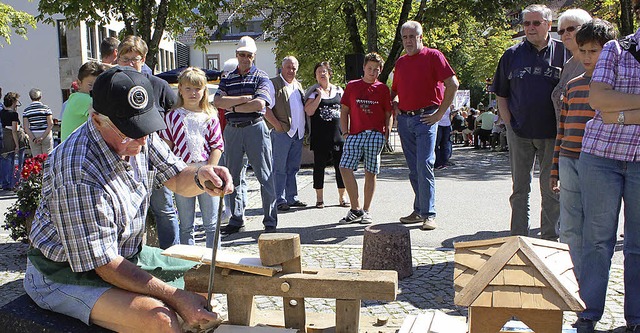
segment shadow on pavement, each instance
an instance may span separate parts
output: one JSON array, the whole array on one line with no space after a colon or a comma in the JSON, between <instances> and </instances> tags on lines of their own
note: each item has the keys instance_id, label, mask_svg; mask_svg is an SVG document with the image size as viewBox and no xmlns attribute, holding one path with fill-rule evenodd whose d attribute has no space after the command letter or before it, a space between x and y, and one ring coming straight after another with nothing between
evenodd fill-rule
<instances>
[{"instance_id":1,"label":"shadow on pavement","mask_svg":"<svg viewBox=\"0 0 640 333\"><path fill-rule=\"evenodd\" d=\"M329 224L325 224L308 227L286 227L278 228L278 233L296 233L300 235L302 244L309 245L315 245L338 244L346 240L351 237L364 235L364 228L368 225L358 224L347 225ZM242 244L246 244L257 243L258 238L262 234L261 230L241 232L223 237L224 242L223 246L234 246Z\"/></svg>"}]
</instances>

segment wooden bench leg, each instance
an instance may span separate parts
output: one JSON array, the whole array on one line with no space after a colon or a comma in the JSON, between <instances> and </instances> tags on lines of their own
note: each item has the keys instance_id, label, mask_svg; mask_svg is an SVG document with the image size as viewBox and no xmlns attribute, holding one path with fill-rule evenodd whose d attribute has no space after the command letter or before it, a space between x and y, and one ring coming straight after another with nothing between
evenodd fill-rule
<instances>
[{"instance_id":1,"label":"wooden bench leg","mask_svg":"<svg viewBox=\"0 0 640 333\"><path fill-rule=\"evenodd\" d=\"M336 299L336 332L347 333L358 333L359 329L360 312L361 302L360 300L344 300Z\"/></svg>"},{"instance_id":2,"label":"wooden bench leg","mask_svg":"<svg viewBox=\"0 0 640 333\"><path fill-rule=\"evenodd\" d=\"M253 321L253 317L255 306L254 295L243 295L237 294L235 295L227 295L228 311L228 315L229 323L235 325L250 326L254 325Z\"/></svg>"},{"instance_id":3,"label":"wooden bench leg","mask_svg":"<svg viewBox=\"0 0 640 333\"><path fill-rule=\"evenodd\" d=\"M291 328L298 329L304 331L306 324L306 318L305 309L304 298L293 298L283 297L283 302L285 325L286 328Z\"/></svg>"}]
</instances>

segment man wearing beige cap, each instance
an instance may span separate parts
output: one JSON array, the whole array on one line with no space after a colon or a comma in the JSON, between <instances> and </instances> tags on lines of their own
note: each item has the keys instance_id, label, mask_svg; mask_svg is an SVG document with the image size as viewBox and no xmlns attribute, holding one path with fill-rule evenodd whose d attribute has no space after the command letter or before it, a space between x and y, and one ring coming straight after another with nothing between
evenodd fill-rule
<instances>
[{"instance_id":1,"label":"man wearing beige cap","mask_svg":"<svg viewBox=\"0 0 640 333\"><path fill-rule=\"evenodd\" d=\"M254 65L254 61L257 49L255 42L251 37L245 36L240 39L236 53L238 67L225 78L221 79L214 101L215 106L226 110L225 116L227 123L223 133L225 144L225 164L228 168L234 180L234 186L239 186L243 165L243 156L246 155L255 175L261 186L261 192L263 212L263 223L265 232L275 232L277 224L276 196L272 168L272 145L267 125L264 120L265 107L271 104L269 89L270 83L268 75ZM236 200L237 191L230 195L229 201L232 215L227 226L220 229L223 236L239 232L244 229L244 214L245 208L242 200Z\"/></svg>"}]
</instances>

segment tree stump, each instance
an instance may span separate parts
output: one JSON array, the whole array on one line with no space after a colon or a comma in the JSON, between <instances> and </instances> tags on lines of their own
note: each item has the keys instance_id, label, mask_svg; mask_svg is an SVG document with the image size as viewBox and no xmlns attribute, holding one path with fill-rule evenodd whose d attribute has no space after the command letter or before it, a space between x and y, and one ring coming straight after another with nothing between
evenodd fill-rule
<instances>
[{"instance_id":1,"label":"tree stump","mask_svg":"<svg viewBox=\"0 0 640 333\"><path fill-rule=\"evenodd\" d=\"M389 224L382 224L372 225L365 228L364 234L362 258L362 269L373 270L395 270L398 274L400 280L413 274L410 235L409 229L397 223L391 223Z\"/></svg>"}]
</instances>

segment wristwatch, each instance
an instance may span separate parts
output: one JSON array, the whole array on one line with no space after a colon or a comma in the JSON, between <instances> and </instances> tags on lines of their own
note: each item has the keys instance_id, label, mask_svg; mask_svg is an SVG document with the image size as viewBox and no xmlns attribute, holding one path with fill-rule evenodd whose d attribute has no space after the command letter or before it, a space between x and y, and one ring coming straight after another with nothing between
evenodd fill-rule
<instances>
[{"instance_id":1,"label":"wristwatch","mask_svg":"<svg viewBox=\"0 0 640 333\"><path fill-rule=\"evenodd\" d=\"M194 181L196 185L200 190L204 190L204 188L202 184L199 179L198 175L199 171L202 167L202 165L197 168L195 173L194 176Z\"/></svg>"}]
</instances>

